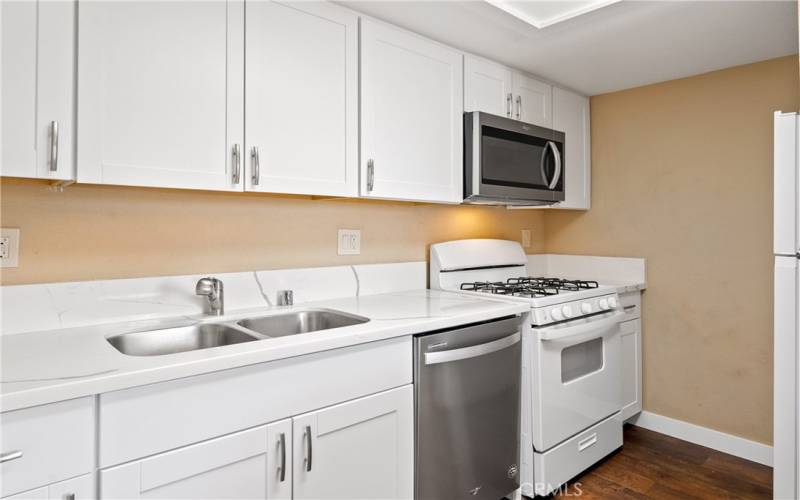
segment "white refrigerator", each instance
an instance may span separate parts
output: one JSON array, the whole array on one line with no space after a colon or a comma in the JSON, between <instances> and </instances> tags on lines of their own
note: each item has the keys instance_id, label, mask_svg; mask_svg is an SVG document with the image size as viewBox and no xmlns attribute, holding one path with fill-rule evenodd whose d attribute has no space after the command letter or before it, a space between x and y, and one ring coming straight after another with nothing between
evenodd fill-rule
<instances>
[{"instance_id":1,"label":"white refrigerator","mask_svg":"<svg viewBox=\"0 0 800 500\"><path fill-rule=\"evenodd\" d=\"M800 411L798 393L800 386L800 343L798 339L798 315L800 311L800 277L798 264L800 257L800 171L798 164L800 141L800 127L797 113L776 112L774 116L774 349L774 427L773 442L774 480L774 497L778 499L796 499L800 497L798 482L800 475L798 458L800 430L798 426Z\"/></svg>"}]
</instances>

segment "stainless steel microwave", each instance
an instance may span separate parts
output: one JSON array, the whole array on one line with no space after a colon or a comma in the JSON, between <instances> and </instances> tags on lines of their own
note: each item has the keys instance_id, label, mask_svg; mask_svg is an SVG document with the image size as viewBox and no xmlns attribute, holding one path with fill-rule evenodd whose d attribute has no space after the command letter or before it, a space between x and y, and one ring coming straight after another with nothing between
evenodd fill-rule
<instances>
[{"instance_id":1,"label":"stainless steel microwave","mask_svg":"<svg viewBox=\"0 0 800 500\"><path fill-rule=\"evenodd\" d=\"M549 205L564 200L565 159L564 155L565 133L511 119L476 111L464 114L464 203L515 205Z\"/></svg>"}]
</instances>

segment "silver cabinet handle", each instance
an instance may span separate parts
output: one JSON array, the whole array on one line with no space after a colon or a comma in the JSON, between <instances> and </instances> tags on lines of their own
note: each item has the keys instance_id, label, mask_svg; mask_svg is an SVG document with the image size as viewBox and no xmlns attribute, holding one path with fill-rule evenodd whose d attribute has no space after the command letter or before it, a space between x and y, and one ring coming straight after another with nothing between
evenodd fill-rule
<instances>
[{"instance_id":1,"label":"silver cabinet handle","mask_svg":"<svg viewBox=\"0 0 800 500\"><path fill-rule=\"evenodd\" d=\"M52 172L56 172L58 169L58 121L51 121L50 126L50 141L49 164L49 170Z\"/></svg>"},{"instance_id":2,"label":"silver cabinet handle","mask_svg":"<svg viewBox=\"0 0 800 500\"><path fill-rule=\"evenodd\" d=\"M507 113L507 117L511 118L512 116L512 100L513 98L512 93L508 93L506 97Z\"/></svg>"},{"instance_id":3,"label":"silver cabinet handle","mask_svg":"<svg viewBox=\"0 0 800 500\"><path fill-rule=\"evenodd\" d=\"M234 144L232 152L232 184L239 184L241 176L241 159L240 148L239 144Z\"/></svg>"},{"instance_id":4,"label":"silver cabinet handle","mask_svg":"<svg viewBox=\"0 0 800 500\"><path fill-rule=\"evenodd\" d=\"M367 164L367 188L368 192L372 191L374 187L374 159L368 159Z\"/></svg>"},{"instance_id":5,"label":"silver cabinet handle","mask_svg":"<svg viewBox=\"0 0 800 500\"><path fill-rule=\"evenodd\" d=\"M281 451L281 464L279 469L280 471L280 482L285 482L286 464L286 450L285 437L285 433L280 434L279 444Z\"/></svg>"},{"instance_id":6,"label":"silver cabinet handle","mask_svg":"<svg viewBox=\"0 0 800 500\"><path fill-rule=\"evenodd\" d=\"M306 464L306 471L309 472L312 470L312 459L313 453L312 438L311 429L310 425L305 427L304 438L306 441L306 456L305 460Z\"/></svg>"},{"instance_id":7,"label":"silver cabinet handle","mask_svg":"<svg viewBox=\"0 0 800 500\"><path fill-rule=\"evenodd\" d=\"M65 494L63 497L64 500L74 500L76 499L76 495L73 493L67 493L69 494Z\"/></svg>"},{"instance_id":8,"label":"silver cabinet handle","mask_svg":"<svg viewBox=\"0 0 800 500\"><path fill-rule=\"evenodd\" d=\"M516 119L521 119L521 113L522 99L520 95L518 95L516 99L517 110L516 111Z\"/></svg>"},{"instance_id":9,"label":"silver cabinet handle","mask_svg":"<svg viewBox=\"0 0 800 500\"><path fill-rule=\"evenodd\" d=\"M259 184L260 172L260 168L259 155L258 148L254 146L251 151L252 173L252 183L254 186Z\"/></svg>"},{"instance_id":10,"label":"silver cabinet handle","mask_svg":"<svg viewBox=\"0 0 800 500\"><path fill-rule=\"evenodd\" d=\"M517 343L521 340L521 335L519 331L509 336L485 343L462 348L430 353L425 353L425 365L437 364L471 358L492 353L509 347Z\"/></svg>"},{"instance_id":11,"label":"silver cabinet handle","mask_svg":"<svg viewBox=\"0 0 800 500\"><path fill-rule=\"evenodd\" d=\"M22 450L17 450L9 452L0 454L0 463L11 461L17 459L22 458L23 454Z\"/></svg>"}]
</instances>

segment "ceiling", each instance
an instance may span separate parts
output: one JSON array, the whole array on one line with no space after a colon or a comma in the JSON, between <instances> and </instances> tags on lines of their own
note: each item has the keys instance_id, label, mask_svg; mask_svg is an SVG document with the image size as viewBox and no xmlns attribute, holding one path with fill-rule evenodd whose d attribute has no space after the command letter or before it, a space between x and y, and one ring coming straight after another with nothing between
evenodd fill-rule
<instances>
[{"instance_id":1,"label":"ceiling","mask_svg":"<svg viewBox=\"0 0 800 500\"><path fill-rule=\"evenodd\" d=\"M507 64L588 95L594 95L694 75L729 67L798 53L798 4L794 1L624 1L613 3L539 29L485 1L401 1L349 0L341 3L363 13L392 23L461 49Z\"/></svg>"}]
</instances>

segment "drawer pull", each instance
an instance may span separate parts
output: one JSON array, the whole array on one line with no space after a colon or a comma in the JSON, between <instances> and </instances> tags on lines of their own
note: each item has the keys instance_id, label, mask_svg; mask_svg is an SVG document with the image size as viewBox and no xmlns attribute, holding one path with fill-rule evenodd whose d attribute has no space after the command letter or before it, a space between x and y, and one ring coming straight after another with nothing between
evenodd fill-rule
<instances>
[{"instance_id":1,"label":"drawer pull","mask_svg":"<svg viewBox=\"0 0 800 500\"><path fill-rule=\"evenodd\" d=\"M76 495L73 493L69 493L64 495L64 500L76 500Z\"/></svg>"},{"instance_id":2,"label":"drawer pull","mask_svg":"<svg viewBox=\"0 0 800 500\"><path fill-rule=\"evenodd\" d=\"M306 463L306 471L309 472L312 470L312 453L313 455L312 441L311 426L306 426L304 434L304 438L307 440L306 455L305 461Z\"/></svg>"},{"instance_id":3,"label":"drawer pull","mask_svg":"<svg viewBox=\"0 0 800 500\"><path fill-rule=\"evenodd\" d=\"M583 451L597 443L597 434L593 432L593 434L582 440L578 442L578 452Z\"/></svg>"},{"instance_id":4,"label":"drawer pull","mask_svg":"<svg viewBox=\"0 0 800 500\"><path fill-rule=\"evenodd\" d=\"M285 482L286 464L286 450L285 437L285 433L281 433L280 436L279 445L281 449L281 454L280 477L280 482Z\"/></svg>"},{"instance_id":5,"label":"drawer pull","mask_svg":"<svg viewBox=\"0 0 800 500\"><path fill-rule=\"evenodd\" d=\"M635 303L634 305L627 305L623 307L624 311L628 311L636 308L636 307Z\"/></svg>"},{"instance_id":6,"label":"drawer pull","mask_svg":"<svg viewBox=\"0 0 800 500\"><path fill-rule=\"evenodd\" d=\"M23 454L22 450L17 450L6 453L0 454L0 463L3 463L17 459L22 458Z\"/></svg>"}]
</instances>

